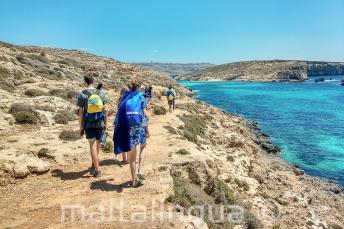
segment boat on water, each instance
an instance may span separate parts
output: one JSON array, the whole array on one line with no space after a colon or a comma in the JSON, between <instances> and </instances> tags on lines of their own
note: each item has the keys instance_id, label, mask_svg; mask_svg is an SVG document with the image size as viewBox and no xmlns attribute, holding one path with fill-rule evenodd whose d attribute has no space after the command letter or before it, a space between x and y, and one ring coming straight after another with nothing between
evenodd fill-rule
<instances>
[{"instance_id":1,"label":"boat on water","mask_svg":"<svg viewBox=\"0 0 344 229\"><path fill-rule=\"evenodd\" d=\"M317 78L319 79L315 79L315 83L324 82L325 82L325 78Z\"/></svg>"}]
</instances>

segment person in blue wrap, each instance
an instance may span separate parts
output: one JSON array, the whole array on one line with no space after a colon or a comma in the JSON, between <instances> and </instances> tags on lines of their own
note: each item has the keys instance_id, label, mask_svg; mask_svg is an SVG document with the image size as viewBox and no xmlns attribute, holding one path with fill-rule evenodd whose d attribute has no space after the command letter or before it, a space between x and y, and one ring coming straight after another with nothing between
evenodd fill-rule
<instances>
[{"instance_id":1,"label":"person in blue wrap","mask_svg":"<svg viewBox=\"0 0 344 229\"><path fill-rule=\"evenodd\" d=\"M139 91L140 87L143 84L137 79L133 79L128 84L129 91L124 93L118 107L114 125L114 134L113 138L114 142L114 152L116 155L128 152L129 161L132 178L132 183L133 187L137 187L141 182L137 179L143 180L144 178L142 174L141 174L144 157L144 151L146 144L146 140L149 136L148 125L148 119L144 111L147 106L143 93ZM136 163L137 147L140 146L139 168L137 173Z\"/></svg>"}]
</instances>

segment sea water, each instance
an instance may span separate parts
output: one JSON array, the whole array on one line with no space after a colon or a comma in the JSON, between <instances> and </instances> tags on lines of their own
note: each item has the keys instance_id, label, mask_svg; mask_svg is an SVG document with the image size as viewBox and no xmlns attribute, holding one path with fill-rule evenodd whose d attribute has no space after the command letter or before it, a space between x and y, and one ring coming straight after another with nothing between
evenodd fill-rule
<instances>
[{"instance_id":1,"label":"sea water","mask_svg":"<svg viewBox=\"0 0 344 229\"><path fill-rule=\"evenodd\" d=\"M315 77L311 78L305 82L291 83L275 83L233 82L180 82L185 86L189 87L198 93L198 99L249 119L258 121L260 127L263 131L271 136L271 140L277 145L282 148L281 157L290 162L299 166L311 175L318 176L330 179L344 185L344 86L340 85L341 76L325 76L326 80L332 78L332 81L327 81L320 83L315 83L314 80L320 77Z\"/></svg>"}]
</instances>

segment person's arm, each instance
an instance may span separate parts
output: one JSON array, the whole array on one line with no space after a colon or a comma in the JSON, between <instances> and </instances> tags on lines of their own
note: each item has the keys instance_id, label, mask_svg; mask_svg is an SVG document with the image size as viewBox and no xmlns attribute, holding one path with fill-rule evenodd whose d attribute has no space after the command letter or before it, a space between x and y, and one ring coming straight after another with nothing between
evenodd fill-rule
<instances>
[{"instance_id":1,"label":"person's arm","mask_svg":"<svg viewBox=\"0 0 344 229\"><path fill-rule=\"evenodd\" d=\"M79 107L79 115L78 113L79 119L79 124L80 136L83 136L84 132L84 119L83 121L84 117L84 109L83 107Z\"/></svg>"},{"instance_id":2,"label":"person's arm","mask_svg":"<svg viewBox=\"0 0 344 229\"><path fill-rule=\"evenodd\" d=\"M106 103L104 106L104 131L108 130L107 129L108 117L108 107Z\"/></svg>"},{"instance_id":3,"label":"person's arm","mask_svg":"<svg viewBox=\"0 0 344 229\"><path fill-rule=\"evenodd\" d=\"M78 112L79 124L80 136L83 136L84 132L84 112L83 99L82 94L79 94L78 98L77 99L77 106L79 107Z\"/></svg>"}]
</instances>

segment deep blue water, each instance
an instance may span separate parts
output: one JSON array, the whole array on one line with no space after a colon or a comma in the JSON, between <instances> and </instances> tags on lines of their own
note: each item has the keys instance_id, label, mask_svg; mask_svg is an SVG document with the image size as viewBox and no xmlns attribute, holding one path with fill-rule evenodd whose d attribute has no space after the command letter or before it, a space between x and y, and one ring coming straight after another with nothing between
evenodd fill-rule
<instances>
[{"instance_id":1,"label":"deep blue water","mask_svg":"<svg viewBox=\"0 0 344 229\"><path fill-rule=\"evenodd\" d=\"M263 83L241 82L180 82L185 86L197 91L199 95L198 99L249 119L258 121L260 126L263 131L271 136L271 140L282 149L281 157L290 162L298 165L311 175L323 177L334 180L343 185L344 184L344 86L340 85L341 76L327 76L326 79L331 77L338 81L319 83L314 83L314 78L302 83Z\"/></svg>"}]
</instances>

